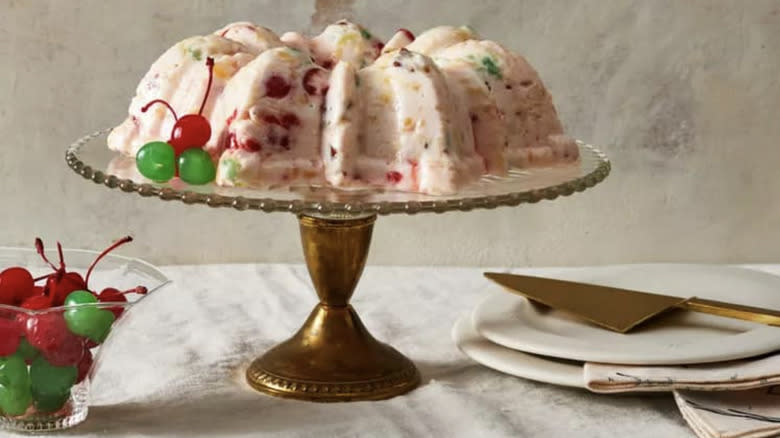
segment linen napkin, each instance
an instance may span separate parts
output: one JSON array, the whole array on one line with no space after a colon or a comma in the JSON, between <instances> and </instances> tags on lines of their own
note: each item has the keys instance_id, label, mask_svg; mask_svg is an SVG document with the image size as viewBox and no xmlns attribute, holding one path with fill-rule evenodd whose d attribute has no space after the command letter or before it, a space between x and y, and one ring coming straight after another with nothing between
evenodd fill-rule
<instances>
[{"instance_id":1,"label":"linen napkin","mask_svg":"<svg viewBox=\"0 0 780 438\"><path fill-rule=\"evenodd\" d=\"M700 438L751 438L780 436L780 353L747 360L742 360L720 363L680 366L640 366L585 363L584 377L588 390L599 393L610 393L648 391L673 391L675 400L684 418Z\"/></svg>"}]
</instances>

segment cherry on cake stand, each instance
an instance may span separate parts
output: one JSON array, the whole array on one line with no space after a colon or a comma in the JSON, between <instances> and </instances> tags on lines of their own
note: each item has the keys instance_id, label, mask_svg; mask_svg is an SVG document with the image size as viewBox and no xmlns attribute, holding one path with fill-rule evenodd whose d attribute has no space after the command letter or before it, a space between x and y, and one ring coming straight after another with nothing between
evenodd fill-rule
<instances>
[{"instance_id":1,"label":"cherry on cake stand","mask_svg":"<svg viewBox=\"0 0 780 438\"><path fill-rule=\"evenodd\" d=\"M370 245L373 226L378 215L406 213L461 211L517 205L570 195L596 185L608 176L611 166L605 155L592 146L578 142L581 158L579 164L527 169L512 169L506 177L488 176L452 195L438 196L390 191L377 188L345 190L324 186L302 186L270 188L266 190L207 186L189 186L177 179L165 184L152 183L137 173L133 158L123 157L106 149L106 130L82 137L67 149L66 160L72 170L87 179L110 188L161 199L208 206L267 212L289 212L297 215L305 258L319 301L299 331L255 360L246 371L247 382L257 390L274 396L319 402L375 400L388 398L408 392L420 384L420 375L413 362L392 347L377 340L370 334L349 302L363 270Z\"/></svg>"}]
</instances>

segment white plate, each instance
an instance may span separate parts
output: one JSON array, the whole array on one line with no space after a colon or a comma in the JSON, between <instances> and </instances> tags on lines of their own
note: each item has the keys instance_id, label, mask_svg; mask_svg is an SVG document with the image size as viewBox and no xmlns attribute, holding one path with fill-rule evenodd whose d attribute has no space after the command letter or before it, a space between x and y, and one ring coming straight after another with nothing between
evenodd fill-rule
<instances>
[{"instance_id":1,"label":"white plate","mask_svg":"<svg viewBox=\"0 0 780 438\"><path fill-rule=\"evenodd\" d=\"M480 336L472 326L470 317L460 317L452 329L452 338L460 350L467 356L479 363L493 369L512 375L542 382L565 386L584 388L583 366L572 362L555 360L533 355L510 349L497 345Z\"/></svg>"},{"instance_id":2,"label":"white plate","mask_svg":"<svg viewBox=\"0 0 780 438\"><path fill-rule=\"evenodd\" d=\"M602 329L558 311L541 309L524 299L495 286L495 292L476 308L472 316L474 327L480 335L497 344L521 351L571 360L626 364L665 365L715 362L743 358L780 350L780 328L692 312L680 312L660 318L627 334L621 334ZM561 272L553 277L564 279L685 297L695 296L761 307L780 309L780 277L765 273L736 267L705 265L655 264L651 265L628 265L580 269Z\"/></svg>"}]
</instances>

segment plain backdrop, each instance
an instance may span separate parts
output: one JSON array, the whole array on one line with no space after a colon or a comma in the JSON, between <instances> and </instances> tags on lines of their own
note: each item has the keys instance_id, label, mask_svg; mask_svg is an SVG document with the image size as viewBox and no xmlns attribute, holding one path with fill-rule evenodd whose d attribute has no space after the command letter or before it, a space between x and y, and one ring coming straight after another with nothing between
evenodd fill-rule
<instances>
[{"instance_id":1,"label":"plain backdrop","mask_svg":"<svg viewBox=\"0 0 780 438\"><path fill-rule=\"evenodd\" d=\"M522 207L452 214L382 217L377 223L370 261L378 264L537 265L582 265L629 262L676 261L715 262L778 262L780 258L780 202L780 141L780 1L680 0L544 0L352 1L0 0L0 207L4 213L0 234L0 245L31 246L36 235L72 247L100 248L128 232L138 240L124 251L160 263L302 261L296 221L292 215L218 210L142 198L86 182L67 168L63 158L65 146L83 134L121 122L140 76L165 49L187 36L208 33L232 21L250 20L277 30L319 31L325 23L344 17L358 21L385 39L401 26L417 32L438 24L469 24L486 38L497 40L528 57L550 89L569 133L602 148L613 160L613 174L600 186L572 197Z\"/></svg>"}]
</instances>

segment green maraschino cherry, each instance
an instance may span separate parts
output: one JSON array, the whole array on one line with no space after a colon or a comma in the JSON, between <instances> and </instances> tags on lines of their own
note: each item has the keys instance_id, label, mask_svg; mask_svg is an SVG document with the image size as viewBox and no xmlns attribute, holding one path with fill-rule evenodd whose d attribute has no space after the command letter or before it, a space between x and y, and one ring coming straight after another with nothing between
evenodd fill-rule
<instances>
[{"instance_id":1,"label":"green maraschino cherry","mask_svg":"<svg viewBox=\"0 0 780 438\"><path fill-rule=\"evenodd\" d=\"M88 305L98 303L98 298L90 292L85 290L70 292L65 301L65 306L82 306L66 310L63 314L69 330L74 334L85 337L97 343L102 343L108 335L116 316L109 310L101 309L95 306Z\"/></svg>"},{"instance_id":2,"label":"green maraschino cherry","mask_svg":"<svg viewBox=\"0 0 780 438\"><path fill-rule=\"evenodd\" d=\"M15 355L4 358L0 358L0 383L5 384L8 386L29 385L29 377L27 367L24 358L20 355Z\"/></svg>"},{"instance_id":3,"label":"green maraschino cherry","mask_svg":"<svg viewBox=\"0 0 780 438\"><path fill-rule=\"evenodd\" d=\"M175 176L176 168L176 155L174 149L169 143L161 141L155 141L146 144L137 151L136 158L136 164L139 171L144 177L156 182L167 182Z\"/></svg>"},{"instance_id":4,"label":"green maraschino cherry","mask_svg":"<svg viewBox=\"0 0 780 438\"><path fill-rule=\"evenodd\" d=\"M185 182L192 185L200 185L209 183L215 179L216 175L216 168L209 153L200 148L191 148L184 151L178 158L179 173L179 177Z\"/></svg>"},{"instance_id":5,"label":"green maraschino cherry","mask_svg":"<svg viewBox=\"0 0 780 438\"><path fill-rule=\"evenodd\" d=\"M66 403L70 396L70 391L64 392L66 393L52 394L41 392L33 389L32 394L33 403L37 411L41 413L49 413L59 411Z\"/></svg>"},{"instance_id":6,"label":"green maraschino cherry","mask_svg":"<svg viewBox=\"0 0 780 438\"><path fill-rule=\"evenodd\" d=\"M31 390L34 405L39 412L54 412L62 408L70 396L71 387L75 384L78 374L77 366L66 366L60 367L52 365L42 357L38 357L33 362L30 368Z\"/></svg>"},{"instance_id":7,"label":"green maraschino cherry","mask_svg":"<svg viewBox=\"0 0 780 438\"><path fill-rule=\"evenodd\" d=\"M31 381L24 358L19 355L14 355L9 357L0 359L0 411L11 416L18 416L24 414L32 403L31 386Z\"/></svg>"},{"instance_id":8,"label":"green maraschino cherry","mask_svg":"<svg viewBox=\"0 0 780 438\"><path fill-rule=\"evenodd\" d=\"M6 415L11 416L19 416L25 414L32 402L32 397L31 388L29 384L26 386L7 386L1 383L0 384L0 411Z\"/></svg>"}]
</instances>

